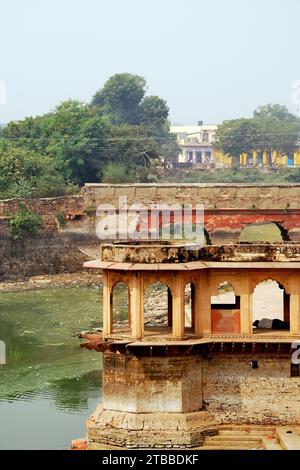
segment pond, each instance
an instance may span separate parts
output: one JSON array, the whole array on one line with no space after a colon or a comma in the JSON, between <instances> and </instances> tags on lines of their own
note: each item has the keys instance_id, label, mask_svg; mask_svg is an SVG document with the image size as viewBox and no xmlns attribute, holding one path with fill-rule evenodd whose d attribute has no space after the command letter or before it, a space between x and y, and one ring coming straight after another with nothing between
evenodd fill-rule
<instances>
[{"instance_id":1,"label":"pond","mask_svg":"<svg viewBox=\"0 0 300 470\"><path fill-rule=\"evenodd\" d=\"M85 436L85 421L101 400L101 382L102 354L92 351L88 351L79 347L80 342L75 333L95 327L99 327L102 319L102 293L97 289L77 287L0 294L0 339L5 342L7 351L7 364L0 366L0 449L65 449L70 447L71 440Z\"/></svg>"}]
</instances>

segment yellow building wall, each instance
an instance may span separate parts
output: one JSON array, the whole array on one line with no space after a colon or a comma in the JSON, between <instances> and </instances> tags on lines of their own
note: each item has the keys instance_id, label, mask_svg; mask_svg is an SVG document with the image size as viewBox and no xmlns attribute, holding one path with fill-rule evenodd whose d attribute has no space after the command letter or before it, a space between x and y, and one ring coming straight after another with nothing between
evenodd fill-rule
<instances>
[{"instance_id":1,"label":"yellow building wall","mask_svg":"<svg viewBox=\"0 0 300 470\"><path fill-rule=\"evenodd\" d=\"M231 167L231 156L227 154L223 154L220 150L214 149L213 154L214 161L217 166L224 167ZM272 151L272 162L274 166L287 167L288 165L288 159L287 155L283 155L276 151ZM240 166L248 166L248 154L244 153L240 155ZM294 152L294 166L300 166L300 150ZM269 166L268 158L268 154L265 150L262 155L263 157L263 166ZM252 155L253 161L253 166L257 166L258 156L257 151L253 151Z\"/></svg>"}]
</instances>

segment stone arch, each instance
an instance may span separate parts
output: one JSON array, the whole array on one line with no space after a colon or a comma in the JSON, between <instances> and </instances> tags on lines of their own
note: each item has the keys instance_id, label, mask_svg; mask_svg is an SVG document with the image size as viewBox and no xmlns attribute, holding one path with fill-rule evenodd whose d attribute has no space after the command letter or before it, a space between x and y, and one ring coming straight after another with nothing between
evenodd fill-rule
<instances>
[{"instance_id":1,"label":"stone arch","mask_svg":"<svg viewBox=\"0 0 300 470\"><path fill-rule=\"evenodd\" d=\"M261 222L251 223L244 224L241 230L239 237L239 242L276 242L289 241L289 237L287 231L280 223L271 221L265 221Z\"/></svg>"},{"instance_id":2,"label":"stone arch","mask_svg":"<svg viewBox=\"0 0 300 470\"><path fill-rule=\"evenodd\" d=\"M282 238L283 241L291 241L288 230L281 224L283 223L277 222L273 222L278 228L280 231Z\"/></svg>"},{"instance_id":3,"label":"stone arch","mask_svg":"<svg viewBox=\"0 0 300 470\"><path fill-rule=\"evenodd\" d=\"M143 301L144 315L144 330L152 328L153 330L156 328L172 326L172 290L164 280L160 279L152 280L144 283Z\"/></svg>"},{"instance_id":4,"label":"stone arch","mask_svg":"<svg viewBox=\"0 0 300 470\"><path fill-rule=\"evenodd\" d=\"M236 291L232 283L227 281L220 281L217 290L217 295L211 297L211 323L212 333L240 333L240 296L236 295Z\"/></svg>"},{"instance_id":5,"label":"stone arch","mask_svg":"<svg viewBox=\"0 0 300 470\"><path fill-rule=\"evenodd\" d=\"M113 283L111 287L110 298L110 306L113 325L113 330L119 327L125 327L130 326L130 304L129 287L127 283L121 278Z\"/></svg>"},{"instance_id":6,"label":"stone arch","mask_svg":"<svg viewBox=\"0 0 300 470\"><path fill-rule=\"evenodd\" d=\"M272 325L271 321L275 319L285 323L281 328L277 324L275 329L289 329L290 319L290 297L282 283L272 277L261 280L256 284L252 293L252 320L253 332L256 333L261 332L262 329L258 328L253 325L254 321L259 321L263 319L268 319L263 326L270 331Z\"/></svg>"},{"instance_id":7,"label":"stone arch","mask_svg":"<svg viewBox=\"0 0 300 470\"><path fill-rule=\"evenodd\" d=\"M263 283L269 282L273 282L278 284L280 287L282 289L289 293L289 290L288 281L279 277L273 274L270 276L263 275L259 276L255 276L255 282L253 282L253 283L251 292L252 296L257 286Z\"/></svg>"}]
</instances>

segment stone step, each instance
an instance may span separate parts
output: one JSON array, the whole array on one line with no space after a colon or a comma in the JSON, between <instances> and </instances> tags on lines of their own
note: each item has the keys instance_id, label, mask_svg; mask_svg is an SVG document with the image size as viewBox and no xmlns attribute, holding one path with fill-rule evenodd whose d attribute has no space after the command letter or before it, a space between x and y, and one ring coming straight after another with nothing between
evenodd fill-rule
<instances>
[{"instance_id":1,"label":"stone step","mask_svg":"<svg viewBox=\"0 0 300 470\"><path fill-rule=\"evenodd\" d=\"M254 440L242 441L238 439L233 439L213 440L213 438L209 439L205 439L204 441L204 445L207 445L220 448L234 446L239 446L247 448L258 447L262 448L263 446L262 441L259 439Z\"/></svg>"},{"instance_id":2,"label":"stone step","mask_svg":"<svg viewBox=\"0 0 300 470\"><path fill-rule=\"evenodd\" d=\"M254 425L248 426L250 425L223 425L219 427L219 432L225 431L236 432L248 432L246 431L255 432L268 432L272 431L275 432L275 426L270 426Z\"/></svg>"},{"instance_id":3,"label":"stone step","mask_svg":"<svg viewBox=\"0 0 300 470\"><path fill-rule=\"evenodd\" d=\"M205 438L205 442L209 441L220 442L220 441L225 442L237 441L244 442L248 442L246 441L253 442L261 442L261 436L249 435L246 436L238 434L233 434L235 435L219 435L208 437Z\"/></svg>"},{"instance_id":4,"label":"stone step","mask_svg":"<svg viewBox=\"0 0 300 470\"><path fill-rule=\"evenodd\" d=\"M226 436L230 436L234 435L239 436L262 436L275 435L275 430L252 430L248 431L244 430L236 430L224 429L220 429L218 435Z\"/></svg>"},{"instance_id":5,"label":"stone step","mask_svg":"<svg viewBox=\"0 0 300 470\"><path fill-rule=\"evenodd\" d=\"M202 447L197 448L197 450L243 450L263 450L263 447L261 446L255 446L251 445L247 446L238 444L234 445L220 446L213 446L204 444Z\"/></svg>"},{"instance_id":6,"label":"stone step","mask_svg":"<svg viewBox=\"0 0 300 470\"><path fill-rule=\"evenodd\" d=\"M216 436L212 436L218 439L240 439L244 441L251 440L259 440L263 438L264 437L275 437L275 434L265 433L266 434L248 433L243 433L237 432L231 433L227 432L229 433L220 433Z\"/></svg>"}]
</instances>

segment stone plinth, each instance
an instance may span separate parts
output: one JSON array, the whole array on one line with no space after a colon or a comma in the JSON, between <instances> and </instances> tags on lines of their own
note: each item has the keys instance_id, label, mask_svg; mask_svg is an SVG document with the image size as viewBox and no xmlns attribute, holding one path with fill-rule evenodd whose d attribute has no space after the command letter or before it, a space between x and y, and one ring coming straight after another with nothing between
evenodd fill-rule
<instances>
[{"instance_id":1,"label":"stone plinth","mask_svg":"<svg viewBox=\"0 0 300 470\"><path fill-rule=\"evenodd\" d=\"M100 405L95 412L89 419L87 423L87 432L88 446L89 450L98 449L105 446L111 447L130 448L188 448L201 445L205 436L217 434L217 428L209 413L204 411L189 413L132 413L110 410L106 410Z\"/></svg>"}]
</instances>

